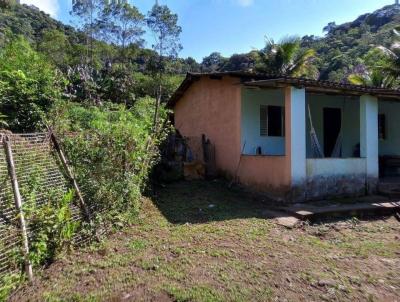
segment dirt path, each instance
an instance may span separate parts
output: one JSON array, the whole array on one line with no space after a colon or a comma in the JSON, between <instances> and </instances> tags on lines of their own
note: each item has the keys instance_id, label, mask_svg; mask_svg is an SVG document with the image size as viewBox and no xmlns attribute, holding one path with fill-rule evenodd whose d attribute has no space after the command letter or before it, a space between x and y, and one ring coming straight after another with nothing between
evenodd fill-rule
<instances>
[{"instance_id":1,"label":"dirt path","mask_svg":"<svg viewBox=\"0 0 400 302\"><path fill-rule=\"evenodd\" d=\"M264 218L263 213L267 207L260 199L238 191L231 191L221 182L188 182L171 185L163 189L152 199L144 199L142 214L135 225L113 235L101 245L91 247L65 256L43 272L31 287L25 287L13 297L12 301L225 301L400 301L400 224L393 218L365 221L350 220L332 224L313 226L305 225L292 230L281 227Z\"/></svg>"}]
</instances>

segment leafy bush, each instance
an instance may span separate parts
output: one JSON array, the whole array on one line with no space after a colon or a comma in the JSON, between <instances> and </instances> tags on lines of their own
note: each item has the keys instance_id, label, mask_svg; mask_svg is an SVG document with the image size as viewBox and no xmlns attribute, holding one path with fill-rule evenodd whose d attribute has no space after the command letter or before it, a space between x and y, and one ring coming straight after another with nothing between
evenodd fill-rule
<instances>
[{"instance_id":1,"label":"leafy bush","mask_svg":"<svg viewBox=\"0 0 400 302\"><path fill-rule=\"evenodd\" d=\"M1 279L0 294L0 301L6 301L9 297L10 293L11 293L17 288L21 278L20 274L12 273L4 275Z\"/></svg>"},{"instance_id":2,"label":"leafy bush","mask_svg":"<svg viewBox=\"0 0 400 302\"><path fill-rule=\"evenodd\" d=\"M58 163L48 154L44 154L45 150L42 143L35 144L32 140L27 139L22 136L14 136L16 143L13 147L16 165L16 172L19 177L19 186L22 199L22 205L28 232L29 250L29 257L34 269L51 263L60 252L66 248L71 247L80 223L73 219L73 211L79 211L77 207L73 207L74 191L65 192L63 186L68 183L54 173ZM7 222L7 218L2 224L3 231L8 235L0 241L1 249L7 252L7 263L10 269L8 274L0 274L0 301L4 301L8 294L15 289L19 281L24 280L26 276L17 272L23 272L24 258L19 239L21 235L18 224L14 224L14 219ZM9 183L4 182L2 205L7 212L14 208L14 197ZM3 179L7 175L7 171L2 171L1 175ZM18 221L17 216L14 218Z\"/></svg>"},{"instance_id":3,"label":"leafy bush","mask_svg":"<svg viewBox=\"0 0 400 302\"><path fill-rule=\"evenodd\" d=\"M33 265L37 266L50 263L63 249L71 246L74 234L76 233L79 223L72 219L71 205L74 197L74 192L70 191L65 194L57 190L52 190L46 193L47 201L44 205L39 205L34 198L24 204L24 211L26 214L26 218L30 226L33 230L30 240L30 259Z\"/></svg>"},{"instance_id":4,"label":"leafy bush","mask_svg":"<svg viewBox=\"0 0 400 302\"><path fill-rule=\"evenodd\" d=\"M145 98L138 101L132 108L128 109L124 106L108 103L101 107L91 106L84 106L73 103L58 102L52 113L55 129L60 138L74 169L79 184L92 211L103 214L96 216L100 219L116 223L135 216L139 210L141 192L147 180L149 172L158 158L158 145L165 136L166 130L156 136L151 135L153 117L154 99ZM162 109L160 122L165 123L167 116L166 111Z\"/></svg>"},{"instance_id":5,"label":"leafy bush","mask_svg":"<svg viewBox=\"0 0 400 302\"><path fill-rule=\"evenodd\" d=\"M135 77L136 84L134 87L135 95L140 97L149 96L156 97L156 90L157 86L154 85L154 78L149 75L144 74L140 73L135 73L134 77ZM172 95L182 82L184 77L180 75L166 75L162 78L161 83L163 87L162 94L162 100L167 101Z\"/></svg>"},{"instance_id":6,"label":"leafy bush","mask_svg":"<svg viewBox=\"0 0 400 302\"><path fill-rule=\"evenodd\" d=\"M45 127L46 114L52 103L61 98L61 87L64 85L62 76L57 74L54 68L40 55L33 50L27 41L20 37L12 39L4 48L0 50L0 112L7 114L6 121L11 130L20 132L25 131L32 131L41 129Z\"/></svg>"},{"instance_id":7,"label":"leafy bush","mask_svg":"<svg viewBox=\"0 0 400 302\"><path fill-rule=\"evenodd\" d=\"M74 191L67 192L63 189L63 185L67 185L67 181L59 180L54 175L53 169L57 169L57 163L50 154L38 154L45 152L42 147L42 144L36 144L19 136L14 153L19 159L16 166L17 175L21 175L19 186L23 201L22 206L29 232L30 260L34 266L41 266L50 263L63 249L72 245L73 238L79 225L72 217L72 204L74 201ZM18 266L22 267L23 258L21 254L21 250L17 248L15 261ZM10 203L10 208L13 208L13 198L9 195L6 200Z\"/></svg>"}]
</instances>

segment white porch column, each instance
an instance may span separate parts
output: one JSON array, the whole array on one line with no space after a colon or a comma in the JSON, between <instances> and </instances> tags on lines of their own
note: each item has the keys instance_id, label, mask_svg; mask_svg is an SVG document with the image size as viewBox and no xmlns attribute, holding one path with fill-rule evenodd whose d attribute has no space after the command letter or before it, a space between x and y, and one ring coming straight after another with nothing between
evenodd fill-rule
<instances>
[{"instance_id":1,"label":"white porch column","mask_svg":"<svg viewBox=\"0 0 400 302\"><path fill-rule=\"evenodd\" d=\"M378 126L378 98L368 95L363 95L360 99L360 145L361 157L366 159L367 188L368 192L372 193L376 191L376 187L379 177L379 149Z\"/></svg>"},{"instance_id":2,"label":"white porch column","mask_svg":"<svg viewBox=\"0 0 400 302\"><path fill-rule=\"evenodd\" d=\"M306 105L305 94L305 89L299 89L292 87L285 87L285 127L286 125L285 142L286 156L289 163L289 172L291 176L292 199L296 201L300 201L305 199L306 169L306 116L305 109Z\"/></svg>"}]
</instances>

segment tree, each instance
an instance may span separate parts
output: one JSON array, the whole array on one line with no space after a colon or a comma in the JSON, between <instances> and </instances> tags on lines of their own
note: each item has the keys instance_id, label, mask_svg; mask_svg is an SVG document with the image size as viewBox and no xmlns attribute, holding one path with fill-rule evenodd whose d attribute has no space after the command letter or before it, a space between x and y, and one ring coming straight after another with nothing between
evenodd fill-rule
<instances>
[{"instance_id":1,"label":"tree","mask_svg":"<svg viewBox=\"0 0 400 302\"><path fill-rule=\"evenodd\" d=\"M189 72L199 72L201 71L201 67L199 63L193 58L189 57L185 59L181 58L178 58L169 64L168 68L168 72L174 73L177 74L185 74Z\"/></svg>"},{"instance_id":2,"label":"tree","mask_svg":"<svg viewBox=\"0 0 400 302\"><path fill-rule=\"evenodd\" d=\"M329 23L323 28L323 32L327 32L329 34L332 32L338 27L335 22L331 22Z\"/></svg>"},{"instance_id":3,"label":"tree","mask_svg":"<svg viewBox=\"0 0 400 302\"><path fill-rule=\"evenodd\" d=\"M209 72L214 72L219 70L223 67L227 60L227 59L222 56L221 53L217 52L213 52L208 56L204 58L203 59L201 65L202 71Z\"/></svg>"},{"instance_id":4,"label":"tree","mask_svg":"<svg viewBox=\"0 0 400 302\"><path fill-rule=\"evenodd\" d=\"M235 54L230 57L228 61L224 64L223 69L225 71L252 71L255 65L256 59L257 57L252 52L248 54Z\"/></svg>"},{"instance_id":5,"label":"tree","mask_svg":"<svg viewBox=\"0 0 400 302\"><path fill-rule=\"evenodd\" d=\"M392 76L395 80L399 80L400 78L400 32L394 29L393 31L395 38L395 42L388 48L383 46L379 46L378 49L385 55L386 59L386 61L384 65L381 69L385 72Z\"/></svg>"},{"instance_id":6,"label":"tree","mask_svg":"<svg viewBox=\"0 0 400 302\"><path fill-rule=\"evenodd\" d=\"M0 0L0 8L8 9L17 4L17 1L15 0Z\"/></svg>"},{"instance_id":7,"label":"tree","mask_svg":"<svg viewBox=\"0 0 400 302\"><path fill-rule=\"evenodd\" d=\"M351 84L365 86L370 86L384 88L392 88L393 86L393 80L388 77L383 73L376 69L369 70L367 69L362 73L354 73L348 76L348 79Z\"/></svg>"},{"instance_id":8,"label":"tree","mask_svg":"<svg viewBox=\"0 0 400 302\"><path fill-rule=\"evenodd\" d=\"M104 69L103 72L102 80L99 86L101 93L103 99L117 103L122 103L128 106L132 106L136 98L134 91L136 84L137 86L136 80L134 76L133 70L129 69L125 64L117 64Z\"/></svg>"},{"instance_id":9,"label":"tree","mask_svg":"<svg viewBox=\"0 0 400 302\"><path fill-rule=\"evenodd\" d=\"M55 100L60 99L62 90L63 81L63 77L57 74L53 66L39 54L33 50L28 42L21 37L16 37L0 51L0 111L7 114L6 120L11 130L20 132L41 130L45 128L46 114Z\"/></svg>"},{"instance_id":10,"label":"tree","mask_svg":"<svg viewBox=\"0 0 400 302\"><path fill-rule=\"evenodd\" d=\"M396 41L400 39L400 34L397 30L393 30L395 41L390 47L379 46L369 51L367 55L364 57L365 67L357 70L348 76L349 82L358 85L366 85L387 88L394 88L399 86L400 76L400 41Z\"/></svg>"},{"instance_id":11,"label":"tree","mask_svg":"<svg viewBox=\"0 0 400 302\"><path fill-rule=\"evenodd\" d=\"M158 87L156 95L157 95L156 100L154 116L154 132L157 133L158 117L159 106L161 102L163 85L162 84L166 66L166 57L172 59L176 57L178 53L182 48L179 37L182 31L181 27L178 24L178 18L177 14L173 14L168 7L164 5L162 6L156 3L149 12L146 20L149 28L154 38L154 43L152 46L153 50L157 53L158 58L153 67L153 73L155 76L155 81Z\"/></svg>"},{"instance_id":12,"label":"tree","mask_svg":"<svg viewBox=\"0 0 400 302\"><path fill-rule=\"evenodd\" d=\"M300 44L301 40L297 37L288 37L281 40L279 44L270 39L267 40L266 47L259 52L260 56L260 60L256 67L257 71L276 75L280 75L315 78L318 76L318 72L314 64L316 54L313 49L302 49Z\"/></svg>"},{"instance_id":13,"label":"tree","mask_svg":"<svg viewBox=\"0 0 400 302\"><path fill-rule=\"evenodd\" d=\"M67 65L69 65L71 61L70 54L71 50L71 46L69 41L66 35L62 32L58 30L54 29L55 30L46 30L43 34L42 39L38 46L38 50L51 60L53 64L60 68L61 70L65 70Z\"/></svg>"},{"instance_id":14,"label":"tree","mask_svg":"<svg viewBox=\"0 0 400 302\"><path fill-rule=\"evenodd\" d=\"M130 57L135 55L136 48L140 47L143 43L142 37L144 33L143 27L144 17L135 6L131 5L126 1L113 1L109 3L104 3L96 21L97 37L109 45L115 46L115 50L113 54L105 60L103 68L101 70L102 76L102 80L99 86L103 97L114 102L127 104L132 106L135 100L134 89L135 83L133 75L133 65Z\"/></svg>"},{"instance_id":15,"label":"tree","mask_svg":"<svg viewBox=\"0 0 400 302\"><path fill-rule=\"evenodd\" d=\"M105 5L97 22L99 30L106 42L112 43L121 47L122 59L125 63L126 55L126 49L128 45L133 44L142 45L143 41L142 37L144 33L142 26L144 17L135 6L123 1L113 1L111 4Z\"/></svg>"},{"instance_id":16,"label":"tree","mask_svg":"<svg viewBox=\"0 0 400 302\"><path fill-rule=\"evenodd\" d=\"M94 38L97 30L96 25L96 21L100 11L102 11L103 7L106 2L103 0L72 0L72 9L71 14L79 18L81 22L81 29L85 32L86 38L86 63L93 65L94 42Z\"/></svg>"},{"instance_id":17,"label":"tree","mask_svg":"<svg viewBox=\"0 0 400 302\"><path fill-rule=\"evenodd\" d=\"M386 56L380 49L374 48L368 52L366 56L364 56L362 60L363 64L360 64L356 66L348 77L349 82L356 85L371 86L383 88L393 88L396 83L396 79L389 73L385 69L388 64L388 60Z\"/></svg>"}]
</instances>

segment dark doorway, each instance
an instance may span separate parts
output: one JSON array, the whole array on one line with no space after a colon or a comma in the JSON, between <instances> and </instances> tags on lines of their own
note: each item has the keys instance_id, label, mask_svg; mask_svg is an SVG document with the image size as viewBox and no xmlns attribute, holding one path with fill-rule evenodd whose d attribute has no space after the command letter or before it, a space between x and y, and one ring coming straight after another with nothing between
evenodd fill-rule
<instances>
[{"instance_id":1,"label":"dark doorway","mask_svg":"<svg viewBox=\"0 0 400 302\"><path fill-rule=\"evenodd\" d=\"M341 109L337 108L323 108L323 120L324 142L324 149L325 157L331 157L333 151L339 135L341 128L342 117L341 116Z\"/></svg>"}]
</instances>

